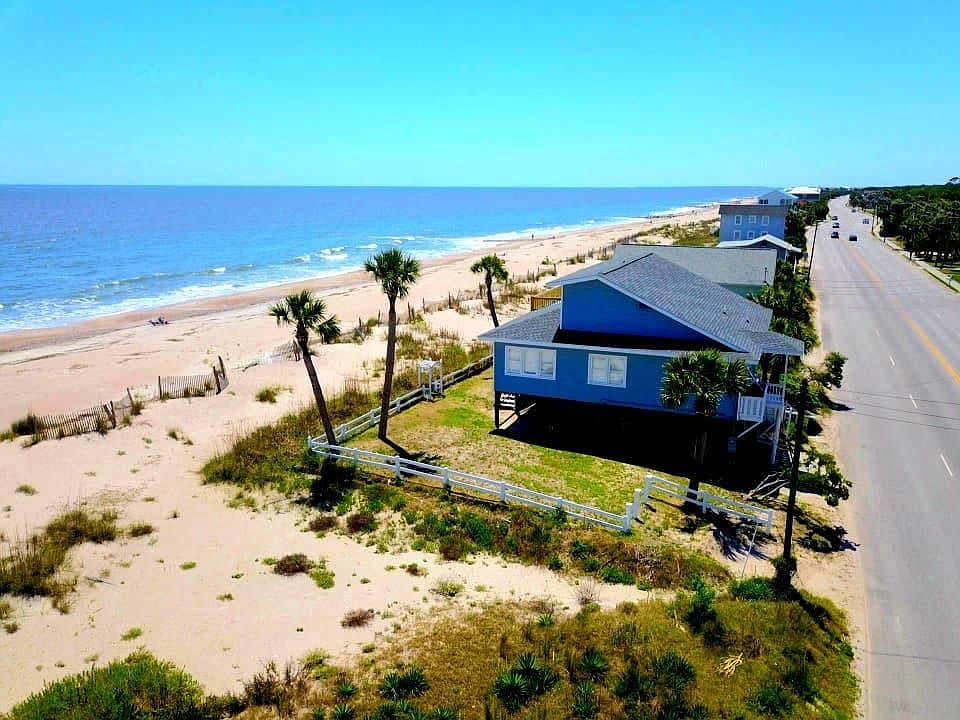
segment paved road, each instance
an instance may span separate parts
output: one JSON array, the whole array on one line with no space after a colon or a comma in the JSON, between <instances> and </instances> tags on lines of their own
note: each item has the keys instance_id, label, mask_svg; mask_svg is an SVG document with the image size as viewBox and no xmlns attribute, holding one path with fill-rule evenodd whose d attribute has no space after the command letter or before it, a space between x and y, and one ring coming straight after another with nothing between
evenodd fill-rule
<instances>
[{"instance_id":1,"label":"paved road","mask_svg":"<svg viewBox=\"0 0 960 720\"><path fill-rule=\"evenodd\" d=\"M872 236L863 214L850 211L843 198L831 201L831 215L838 215L840 239L830 239L830 221L820 226L814 258L813 281L821 302L824 348L837 349L848 355L843 390L834 396L850 408L838 414L841 459L854 483L852 505L865 575L867 612L867 661L866 716L871 720L902 718L960 718L960 297ZM848 234L857 233L859 242L849 242Z\"/></svg>"}]
</instances>

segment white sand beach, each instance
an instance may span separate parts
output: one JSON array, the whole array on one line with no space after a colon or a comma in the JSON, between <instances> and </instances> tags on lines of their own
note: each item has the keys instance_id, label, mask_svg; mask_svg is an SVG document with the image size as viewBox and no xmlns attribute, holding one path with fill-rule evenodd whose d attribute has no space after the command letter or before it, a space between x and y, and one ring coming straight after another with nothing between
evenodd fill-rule
<instances>
[{"instance_id":1,"label":"white sand beach","mask_svg":"<svg viewBox=\"0 0 960 720\"><path fill-rule=\"evenodd\" d=\"M81 547L73 552L68 563L80 579L66 615L55 610L48 599L13 600L17 632L3 635L0 657L0 708L5 708L54 679L124 655L140 645L190 670L211 692L233 689L270 659L287 660L319 646L338 657L349 655L390 627L389 616L499 598L550 596L572 606L576 589L556 573L490 558L471 564L444 564L425 554L386 555L335 534L319 539L297 526L298 512L285 503L255 513L226 506L235 488L202 486L197 469L235 438L312 400L302 364L292 362L243 368L263 352L290 339L289 329L277 327L265 310L294 287L284 287L112 317L68 327L0 335L0 427L27 413L69 412L122 396L126 388L155 383L157 376L204 372L219 355L227 366L230 389L214 397L148 404L130 427L45 442L24 449L19 441L0 443L0 530L7 539L23 538L78 501L117 508L123 525L142 520L158 527L152 536ZM717 209L710 207L671 217L494 246L513 274L522 275L550 257L561 274L580 268L561 261L662 223L716 220ZM382 291L360 272L304 284L322 295L347 328L386 309ZM414 306L478 286L469 268L477 253L428 261L408 301ZM384 341L323 346L317 359L321 383L332 393L384 355ZM298 551L327 560L337 579L334 590L318 590L308 577L281 578L257 560ZM455 331L466 343L491 325L485 309L468 316L449 310L428 314L431 326ZM460 579L469 592L452 602L429 592L430 585L448 573ZM343 629L339 623L346 610L370 607L382 614L366 629ZM600 602L605 605L645 595L635 588L604 586ZM272 383L291 387L274 405L255 401L256 390ZM426 566L430 575L421 579L387 567L414 561ZM147 319L163 314L171 324L152 327ZM120 637L136 626L143 636L126 642ZM167 437L175 427L190 444ZM35 495L15 491L22 483L33 486Z\"/></svg>"}]
</instances>

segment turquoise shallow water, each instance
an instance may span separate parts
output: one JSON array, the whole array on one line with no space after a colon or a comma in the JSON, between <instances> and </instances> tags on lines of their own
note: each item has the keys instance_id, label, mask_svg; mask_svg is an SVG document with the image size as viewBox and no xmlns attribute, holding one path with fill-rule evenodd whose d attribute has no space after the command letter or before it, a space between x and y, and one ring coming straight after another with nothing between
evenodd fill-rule
<instances>
[{"instance_id":1,"label":"turquoise shallow water","mask_svg":"<svg viewBox=\"0 0 960 720\"><path fill-rule=\"evenodd\" d=\"M136 309L225 294L354 269L377 250L398 246L423 259L537 234L622 221L672 209L758 194L768 187L599 188L336 188L0 186L0 332L58 325Z\"/></svg>"}]
</instances>

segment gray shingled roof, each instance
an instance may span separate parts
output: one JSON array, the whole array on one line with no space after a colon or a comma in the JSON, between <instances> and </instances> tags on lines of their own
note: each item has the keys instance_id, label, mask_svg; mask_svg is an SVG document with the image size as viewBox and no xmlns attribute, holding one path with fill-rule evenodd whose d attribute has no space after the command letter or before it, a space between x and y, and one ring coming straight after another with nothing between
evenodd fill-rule
<instances>
[{"instance_id":1,"label":"gray shingled roof","mask_svg":"<svg viewBox=\"0 0 960 720\"><path fill-rule=\"evenodd\" d=\"M751 333L768 330L772 311L748 300L733 292L653 253L648 254L600 274L597 279L607 283L659 311L737 350L749 352L762 351Z\"/></svg>"},{"instance_id":2,"label":"gray shingled roof","mask_svg":"<svg viewBox=\"0 0 960 720\"><path fill-rule=\"evenodd\" d=\"M583 269L546 283L546 287L555 287L593 278L606 271L649 253L653 253L711 281L726 286L759 286L772 283L775 273L778 252L774 249L686 247L623 243L616 246L613 259Z\"/></svg>"},{"instance_id":3,"label":"gray shingled roof","mask_svg":"<svg viewBox=\"0 0 960 720\"><path fill-rule=\"evenodd\" d=\"M735 350L756 355L763 352L775 353L802 354L803 347L801 342L768 330L773 311L748 300L727 289L651 252L630 261L613 265L606 263L584 270L599 270L587 278L603 282L674 319L691 327ZM552 342L559 327L561 303L556 303L516 319L481 335L482 340L508 340L534 342Z\"/></svg>"},{"instance_id":4,"label":"gray shingled roof","mask_svg":"<svg viewBox=\"0 0 960 720\"><path fill-rule=\"evenodd\" d=\"M545 343L552 343L560 324L561 302L556 302L547 306L528 313L484 333L480 334L479 339L488 341L501 340L508 340Z\"/></svg>"}]
</instances>

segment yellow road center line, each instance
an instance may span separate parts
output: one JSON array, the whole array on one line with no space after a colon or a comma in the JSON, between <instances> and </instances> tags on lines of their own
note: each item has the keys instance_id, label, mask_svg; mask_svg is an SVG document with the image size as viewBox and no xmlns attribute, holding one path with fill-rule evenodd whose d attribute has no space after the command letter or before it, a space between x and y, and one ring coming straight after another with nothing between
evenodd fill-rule
<instances>
[{"instance_id":1,"label":"yellow road center line","mask_svg":"<svg viewBox=\"0 0 960 720\"><path fill-rule=\"evenodd\" d=\"M889 298L891 303L932 355L955 381L960 385L960 372L958 372L921 327L905 312L897 299L892 294ZM855 260L872 280L881 286L884 282L868 264L855 252L853 256Z\"/></svg>"}]
</instances>

